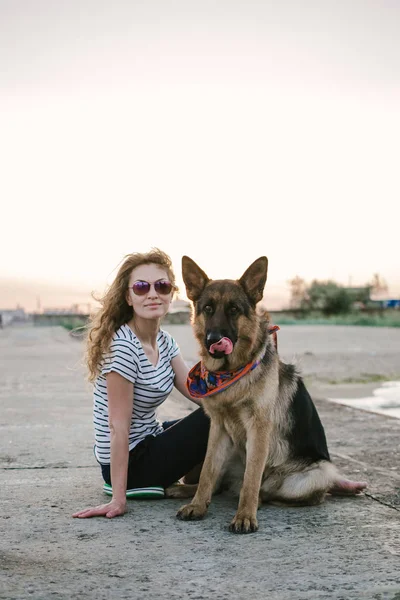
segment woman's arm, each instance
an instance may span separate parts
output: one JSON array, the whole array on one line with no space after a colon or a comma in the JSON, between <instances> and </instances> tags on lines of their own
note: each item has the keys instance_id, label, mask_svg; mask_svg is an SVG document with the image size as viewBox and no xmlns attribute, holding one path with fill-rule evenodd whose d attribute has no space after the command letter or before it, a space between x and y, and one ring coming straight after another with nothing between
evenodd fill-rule
<instances>
[{"instance_id":1,"label":"woman's arm","mask_svg":"<svg viewBox=\"0 0 400 600\"><path fill-rule=\"evenodd\" d=\"M132 416L133 400L133 384L116 372L111 372L106 376L107 384L108 407L110 432L111 476L113 495L113 500L126 504L127 474L128 470L129 450L129 435Z\"/></svg>"},{"instance_id":2,"label":"woman's arm","mask_svg":"<svg viewBox=\"0 0 400 600\"><path fill-rule=\"evenodd\" d=\"M110 503L104 504L75 513L72 517L86 518L96 516L105 516L109 518L125 514L126 508L126 493L129 452L129 434L132 415L133 401L133 384L117 373L112 371L106 376L110 433L111 441L110 445L111 457L111 476L113 495Z\"/></svg>"},{"instance_id":3,"label":"woman's arm","mask_svg":"<svg viewBox=\"0 0 400 600\"><path fill-rule=\"evenodd\" d=\"M193 398L189 393L186 386L187 377L189 372L189 368L184 361L181 355L179 354L171 360L171 364L175 374L175 380L174 384L180 393L190 400L196 404L200 406L201 402L197 398Z\"/></svg>"}]
</instances>

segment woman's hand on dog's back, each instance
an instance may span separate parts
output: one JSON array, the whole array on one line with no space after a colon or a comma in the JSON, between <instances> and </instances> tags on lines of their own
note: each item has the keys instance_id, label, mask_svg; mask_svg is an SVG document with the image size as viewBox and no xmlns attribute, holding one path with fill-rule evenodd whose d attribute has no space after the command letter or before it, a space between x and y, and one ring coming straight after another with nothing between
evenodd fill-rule
<instances>
[{"instance_id":1,"label":"woman's hand on dog's back","mask_svg":"<svg viewBox=\"0 0 400 600\"><path fill-rule=\"evenodd\" d=\"M113 518L117 516L122 516L126 511L127 504L126 499L121 501L113 499L109 503L103 504L74 513L72 516L76 518L89 518L97 516L104 516L108 518Z\"/></svg>"}]
</instances>

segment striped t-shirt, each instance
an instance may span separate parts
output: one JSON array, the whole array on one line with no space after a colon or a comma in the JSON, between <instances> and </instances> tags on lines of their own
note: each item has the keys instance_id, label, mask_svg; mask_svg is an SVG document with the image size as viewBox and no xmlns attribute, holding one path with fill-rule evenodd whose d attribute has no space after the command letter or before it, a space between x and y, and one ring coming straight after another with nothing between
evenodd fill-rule
<instances>
[{"instance_id":1,"label":"striped t-shirt","mask_svg":"<svg viewBox=\"0 0 400 600\"><path fill-rule=\"evenodd\" d=\"M163 431L161 424L156 418L155 413L156 408L163 403L173 389L174 383L174 372L171 365L171 360L181 352L175 341L167 332L160 330L157 337L157 341L159 352L159 358L156 367L149 361L138 338L127 324L123 324L115 333L112 340L109 353L105 356L100 373L95 382L94 391L95 456L101 464L110 464L110 433L108 417L108 405L106 381L106 375L112 371L116 372L134 384L133 407L129 437L129 451L133 448L148 435L157 435Z\"/></svg>"}]
</instances>

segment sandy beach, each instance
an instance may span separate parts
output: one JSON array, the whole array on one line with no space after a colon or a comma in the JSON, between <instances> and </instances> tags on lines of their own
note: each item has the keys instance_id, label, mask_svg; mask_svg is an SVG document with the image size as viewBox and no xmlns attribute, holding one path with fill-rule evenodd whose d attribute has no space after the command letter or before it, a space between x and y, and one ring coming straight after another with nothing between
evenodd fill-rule
<instances>
[{"instance_id":1,"label":"sandy beach","mask_svg":"<svg viewBox=\"0 0 400 600\"><path fill-rule=\"evenodd\" d=\"M377 378L398 378L400 361L400 331L362 328L286 327L279 332L279 350L286 360L296 359L308 382L326 431L332 459L347 476L369 481L368 493L358 498L329 498L322 506L297 509L263 506L259 511L260 530L252 536L234 536L226 528L234 513L237 500L223 495L214 498L205 521L187 524L174 518L181 500L131 501L126 516L114 520L96 519L82 521L70 518L75 510L106 501L101 488L100 470L93 456L92 403L91 387L85 382L82 361L82 343L59 327L8 327L0 331L0 431L1 515L2 533L0 541L0 596L1 600L86 599L92 600L160 598L289 600L360 599L398 600L400 596L399 556L400 466L400 420L342 406L324 400L334 389L361 397ZM189 326L167 326L189 363L197 361L197 350ZM163 406L160 418L185 416L193 406L175 391Z\"/></svg>"}]
</instances>

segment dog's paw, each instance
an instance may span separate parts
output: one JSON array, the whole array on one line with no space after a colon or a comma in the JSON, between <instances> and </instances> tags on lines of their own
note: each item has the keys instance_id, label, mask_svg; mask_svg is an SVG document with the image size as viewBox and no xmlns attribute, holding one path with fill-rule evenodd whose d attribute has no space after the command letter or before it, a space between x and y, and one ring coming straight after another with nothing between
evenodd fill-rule
<instances>
[{"instance_id":1,"label":"dog's paw","mask_svg":"<svg viewBox=\"0 0 400 600\"><path fill-rule=\"evenodd\" d=\"M204 507L197 504L190 503L190 504L185 505L179 509L176 516L182 520L198 520L202 519L205 515L207 511L207 507Z\"/></svg>"},{"instance_id":2,"label":"dog's paw","mask_svg":"<svg viewBox=\"0 0 400 600\"><path fill-rule=\"evenodd\" d=\"M197 484L181 484L176 483L165 489L165 496L168 498L189 498L194 496L197 490Z\"/></svg>"},{"instance_id":3,"label":"dog's paw","mask_svg":"<svg viewBox=\"0 0 400 600\"><path fill-rule=\"evenodd\" d=\"M229 530L234 533L252 533L258 531L258 522L256 517L250 516L239 516L236 514L231 523L229 527Z\"/></svg>"}]
</instances>

